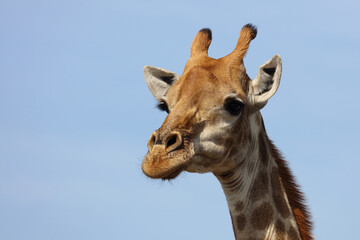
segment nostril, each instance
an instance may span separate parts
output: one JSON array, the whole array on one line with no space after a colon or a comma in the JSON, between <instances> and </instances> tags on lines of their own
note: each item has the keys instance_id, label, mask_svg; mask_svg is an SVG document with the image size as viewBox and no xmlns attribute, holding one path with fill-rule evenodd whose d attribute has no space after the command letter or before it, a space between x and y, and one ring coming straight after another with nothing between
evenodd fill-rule
<instances>
[{"instance_id":1,"label":"nostril","mask_svg":"<svg viewBox=\"0 0 360 240\"><path fill-rule=\"evenodd\" d=\"M169 153L178 150L183 146L182 143L182 137L180 133L176 132L173 132L167 136L165 143L166 143L165 145L166 153Z\"/></svg>"},{"instance_id":2,"label":"nostril","mask_svg":"<svg viewBox=\"0 0 360 240\"><path fill-rule=\"evenodd\" d=\"M155 131L151 136L148 142L148 147L149 151L151 151L156 143L157 139L157 134Z\"/></svg>"},{"instance_id":3,"label":"nostril","mask_svg":"<svg viewBox=\"0 0 360 240\"><path fill-rule=\"evenodd\" d=\"M177 140L177 135L172 135L174 136L170 137L166 144L166 148L167 148L175 144Z\"/></svg>"},{"instance_id":4,"label":"nostril","mask_svg":"<svg viewBox=\"0 0 360 240\"><path fill-rule=\"evenodd\" d=\"M150 140L151 144L155 144L156 139L154 134L153 134Z\"/></svg>"}]
</instances>

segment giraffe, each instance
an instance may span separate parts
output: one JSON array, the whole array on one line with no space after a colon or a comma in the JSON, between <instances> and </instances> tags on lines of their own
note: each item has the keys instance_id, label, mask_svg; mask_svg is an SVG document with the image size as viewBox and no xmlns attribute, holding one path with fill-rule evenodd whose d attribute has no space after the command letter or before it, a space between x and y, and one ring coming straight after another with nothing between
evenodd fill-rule
<instances>
[{"instance_id":1,"label":"giraffe","mask_svg":"<svg viewBox=\"0 0 360 240\"><path fill-rule=\"evenodd\" d=\"M236 46L233 52L222 58L215 59L208 56L208 49L212 39L212 31L206 28L199 31L192 42L189 59L181 76L165 69L149 66L144 66L144 74L147 85L158 102L158 107L168 113L161 127L153 132L148 142L148 151L142 162L142 170L149 178L172 179L182 172L213 173L220 183L225 194L236 239L313 239L311 232L312 224L309 211L304 202L304 198L287 164L267 135L260 111L278 89L282 70L281 56L276 55L259 68L256 78L251 81L242 62L251 42L257 35L257 28L251 24L247 24L242 29Z\"/></svg>"}]
</instances>

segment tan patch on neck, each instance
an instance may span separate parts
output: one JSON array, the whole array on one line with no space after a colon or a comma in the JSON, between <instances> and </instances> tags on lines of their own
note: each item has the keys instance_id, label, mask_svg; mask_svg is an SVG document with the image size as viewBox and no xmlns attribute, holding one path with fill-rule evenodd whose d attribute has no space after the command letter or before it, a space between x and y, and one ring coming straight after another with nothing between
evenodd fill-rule
<instances>
[{"instance_id":1,"label":"tan patch on neck","mask_svg":"<svg viewBox=\"0 0 360 240\"><path fill-rule=\"evenodd\" d=\"M282 192L281 184L279 178L278 170L275 166L272 171L271 178L271 182L273 190L273 199L275 206L277 210L283 218L286 218L290 216L290 211L288 206L285 200L283 190Z\"/></svg>"},{"instance_id":2,"label":"tan patch on neck","mask_svg":"<svg viewBox=\"0 0 360 240\"><path fill-rule=\"evenodd\" d=\"M247 165L247 173L248 171L249 175L252 175L254 173L256 165L256 162L254 161L249 161Z\"/></svg>"},{"instance_id":3,"label":"tan patch on neck","mask_svg":"<svg viewBox=\"0 0 360 240\"><path fill-rule=\"evenodd\" d=\"M285 224L281 221L283 220L278 219L275 224L276 239L279 240L285 240L286 238L286 229Z\"/></svg>"},{"instance_id":4,"label":"tan patch on neck","mask_svg":"<svg viewBox=\"0 0 360 240\"><path fill-rule=\"evenodd\" d=\"M267 201L259 206L252 212L251 217L251 224L255 230L263 230L270 225L271 222L274 215L274 212L272 206Z\"/></svg>"},{"instance_id":5,"label":"tan patch on neck","mask_svg":"<svg viewBox=\"0 0 360 240\"><path fill-rule=\"evenodd\" d=\"M295 229L292 227L291 226L287 232L287 235L289 240L299 240L300 238L297 233Z\"/></svg>"}]
</instances>

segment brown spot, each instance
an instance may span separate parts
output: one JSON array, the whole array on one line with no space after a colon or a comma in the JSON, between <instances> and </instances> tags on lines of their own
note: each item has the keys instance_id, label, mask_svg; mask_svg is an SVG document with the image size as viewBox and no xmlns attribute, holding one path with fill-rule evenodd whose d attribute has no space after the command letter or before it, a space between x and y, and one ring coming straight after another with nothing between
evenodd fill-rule
<instances>
[{"instance_id":1,"label":"brown spot","mask_svg":"<svg viewBox=\"0 0 360 240\"><path fill-rule=\"evenodd\" d=\"M230 214L232 221L231 220L232 223L233 231L235 234L236 231L234 223L235 222L232 214L230 210Z\"/></svg>"},{"instance_id":2,"label":"brown spot","mask_svg":"<svg viewBox=\"0 0 360 240\"><path fill-rule=\"evenodd\" d=\"M287 230L288 239L291 240L296 240L300 239L296 231L293 227L290 227L288 231Z\"/></svg>"},{"instance_id":3,"label":"brown spot","mask_svg":"<svg viewBox=\"0 0 360 240\"><path fill-rule=\"evenodd\" d=\"M251 224L254 228L258 230L262 230L266 228L270 224L273 217L273 214L274 212L271 206L268 202L266 202L262 204L254 210L251 216Z\"/></svg>"},{"instance_id":4,"label":"brown spot","mask_svg":"<svg viewBox=\"0 0 360 240\"><path fill-rule=\"evenodd\" d=\"M277 239L281 240L286 239L286 229L284 223L279 219L278 219L275 224L276 239Z\"/></svg>"},{"instance_id":5,"label":"brown spot","mask_svg":"<svg viewBox=\"0 0 360 240\"><path fill-rule=\"evenodd\" d=\"M244 207L244 203L243 202L239 202L237 203L236 203L235 207L235 211L240 212L242 211Z\"/></svg>"},{"instance_id":6,"label":"brown spot","mask_svg":"<svg viewBox=\"0 0 360 240\"><path fill-rule=\"evenodd\" d=\"M207 168L211 166L211 162L209 161L205 161L203 162L202 163L203 167Z\"/></svg>"},{"instance_id":7,"label":"brown spot","mask_svg":"<svg viewBox=\"0 0 360 240\"><path fill-rule=\"evenodd\" d=\"M232 147L230 151L230 152L229 156L233 156L237 154L238 152L238 148L236 147Z\"/></svg>"},{"instance_id":8,"label":"brown spot","mask_svg":"<svg viewBox=\"0 0 360 240\"><path fill-rule=\"evenodd\" d=\"M262 132L260 132L258 136L259 146L259 154L261 162L266 166L269 161L269 156L267 150L265 139Z\"/></svg>"},{"instance_id":9,"label":"brown spot","mask_svg":"<svg viewBox=\"0 0 360 240\"><path fill-rule=\"evenodd\" d=\"M238 231L243 231L246 225L247 221L246 222L246 217L242 214L236 217L236 226Z\"/></svg>"},{"instance_id":10,"label":"brown spot","mask_svg":"<svg viewBox=\"0 0 360 240\"><path fill-rule=\"evenodd\" d=\"M272 173L271 179L273 191L273 199L275 206L277 210L283 218L287 218L290 214L290 211L288 206L285 200L285 197L282 191L277 168L274 167Z\"/></svg>"},{"instance_id":11,"label":"brown spot","mask_svg":"<svg viewBox=\"0 0 360 240\"><path fill-rule=\"evenodd\" d=\"M230 149L234 144L234 139L232 138L230 138L226 140L224 146L226 149Z\"/></svg>"},{"instance_id":12,"label":"brown spot","mask_svg":"<svg viewBox=\"0 0 360 240\"><path fill-rule=\"evenodd\" d=\"M254 202L255 202L260 199L267 193L268 193L268 177L265 172L259 172L259 173L254 182L252 188L250 195L250 199Z\"/></svg>"}]
</instances>

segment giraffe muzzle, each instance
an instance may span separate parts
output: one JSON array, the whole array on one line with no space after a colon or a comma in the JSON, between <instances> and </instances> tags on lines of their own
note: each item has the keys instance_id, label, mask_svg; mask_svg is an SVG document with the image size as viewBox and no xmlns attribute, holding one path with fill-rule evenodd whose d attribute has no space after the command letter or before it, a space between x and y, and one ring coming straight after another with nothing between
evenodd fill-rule
<instances>
[{"instance_id":1,"label":"giraffe muzzle","mask_svg":"<svg viewBox=\"0 0 360 240\"><path fill-rule=\"evenodd\" d=\"M191 149L192 149L189 145L189 137L184 133L177 131L163 132L157 129L151 136L148 143L148 152L144 158L142 165L142 169L145 175L149 177L154 178L170 179L174 178L182 172L187 166L191 157Z\"/></svg>"},{"instance_id":2,"label":"giraffe muzzle","mask_svg":"<svg viewBox=\"0 0 360 240\"><path fill-rule=\"evenodd\" d=\"M173 131L167 134L160 134L158 130L157 129L152 135L149 140L148 144L148 148L149 152L151 152L156 148L160 148L164 149L166 155L172 152L180 149L184 147L183 140L181 133L177 131Z\"/></svg>"}]
</instances>

